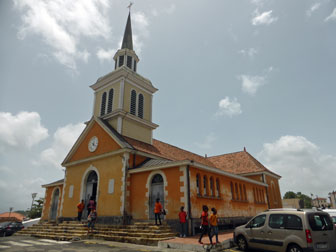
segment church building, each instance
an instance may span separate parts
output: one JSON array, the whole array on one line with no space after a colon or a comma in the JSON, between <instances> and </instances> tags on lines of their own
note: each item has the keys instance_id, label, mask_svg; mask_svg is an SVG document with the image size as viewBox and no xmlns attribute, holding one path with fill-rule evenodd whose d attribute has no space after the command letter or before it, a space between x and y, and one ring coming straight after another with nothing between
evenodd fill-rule
<instances>
[{"instance_id":1,"label":"church building","mask_svg":"<svg viewBox=\"0 0 336 252\"><path fill-rule=\"evenodd\" d=\"M91 87L94 92L94 107L92 117L61 165L65 167L65 178L42 186L46 189L42 220L51 221L75 220L77 215L76 205L83 199L87 203L90 197L95 198L98 216L98 222L112 224L127 224L137 221L149 221L154 219L154 203L158 197L166 212L164 219L172 226L177 224L180 207L184 206L189 218L189 230L194 231L199 225L203 205L217 208L220 221L219 225L237 224L268 208L281 208L282 204L279 185L280 176L269 170L244 149L235 153L204 157L153 138L153 131L159 126L152 121L152 97L158 89L146 78L137 73L138 57L133 48L131 18L129 13L121 47L114 56L115 65L113 71L98 79Z\"/></svg>"}]
</instances>

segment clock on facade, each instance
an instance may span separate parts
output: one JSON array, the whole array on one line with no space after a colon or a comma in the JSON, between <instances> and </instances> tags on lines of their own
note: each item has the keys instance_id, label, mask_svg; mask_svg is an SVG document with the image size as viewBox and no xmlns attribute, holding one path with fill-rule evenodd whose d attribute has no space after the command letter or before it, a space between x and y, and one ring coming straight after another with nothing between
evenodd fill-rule
<instances>
[{"instance_id":1,"label":"clock on facade","mask_svg":"<svg viewBox=\"0 0 336 252\"><path fill-rule=\"evenodd\" d=\"M88 146L88 148L90 152L93 152L97 149L98 145L98 138L95 136L93 136L90 140Z\"/></svg>"}]
</instances>

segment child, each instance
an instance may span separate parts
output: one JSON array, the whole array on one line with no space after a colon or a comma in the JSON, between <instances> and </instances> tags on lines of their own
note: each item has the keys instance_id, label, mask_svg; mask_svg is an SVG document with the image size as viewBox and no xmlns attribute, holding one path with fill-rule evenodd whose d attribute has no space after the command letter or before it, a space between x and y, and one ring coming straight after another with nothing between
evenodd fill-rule
<instances>
[{"instance_id":1,"label":"child","mask_svg":"<svg viewBox=\"0 0 336 252\"><path fill-rule=\"evenodd\" d=\"M210 220L210 232L212 232L212 238L214 234L215 236L216 234L216 243L219 243L218 236L218 231L217 214L217 210L214 208L211 209L212 213L209 220Z\"/></svg>"},{"instance_id":2,"label":"child","mask_svg":"<svg viewBox=\"0 0 336 252\"><path fill-rule=\"evenodd\" d=\"M184 206L183 205L180 209L179 218L181 229L180 237L184 237L185 239L186 235L186 227L187 221L186 223L187 214L184 210Z\"/></svg>"},{"instance_id":3,"label":"child","mask_svg":"<svg viewBox=\"0 0 336 252\"><path fill-rule=\"evenodd\" d=\"M211 245L212 243L212 238L210 234L210 232L208 220L208 207L205 205L204 204L202 208L203 210L201 217L201 225L202 231L201 235L199 239L199 243L202 244L203 244L202 241L201 241L204 234L208 234Z\"/></svg>"},{"instance_id":4,"label":"child","mask_svg":"<svg viewBox=\"0 0 336 252\"><path fill-rule=\"evenodd\" d=\"M155 225L157 225L157 220L159 220L159 225L163 224L161 223L161 219L160 216L163 209L162 205L161 205L159 197L158 199L157 197L154 209L155 219Z\"/></svg>"},{"instance_id":5,"label":"child","mask_svg":"<svg viewBox=\"0 0 336 252\"><path fill-rule=\"evenodd\" d=\"M92 209L88 217L88 233L89 235L90 231L91 228L91 232L93 232L94 226L97 219L97 216L96 209Z\"/></svg>"}]
</instances>

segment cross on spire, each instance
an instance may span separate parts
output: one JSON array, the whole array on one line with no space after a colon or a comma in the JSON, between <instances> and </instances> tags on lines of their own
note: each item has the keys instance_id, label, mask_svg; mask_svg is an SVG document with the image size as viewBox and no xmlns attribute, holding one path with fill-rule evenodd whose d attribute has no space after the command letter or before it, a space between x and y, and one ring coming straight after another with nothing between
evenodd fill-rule
<instances>
[{"instance_id":1,"label":"cross on spire","mask_svg":"<svg viewBox=\"0 0 336 252\"><path fill-rule=\"evenodd\" d=\"M129 13L131 10L131 8L134 3L130 2L130 4L126 7L129 8Z\"/></svg>"}]
</instances>

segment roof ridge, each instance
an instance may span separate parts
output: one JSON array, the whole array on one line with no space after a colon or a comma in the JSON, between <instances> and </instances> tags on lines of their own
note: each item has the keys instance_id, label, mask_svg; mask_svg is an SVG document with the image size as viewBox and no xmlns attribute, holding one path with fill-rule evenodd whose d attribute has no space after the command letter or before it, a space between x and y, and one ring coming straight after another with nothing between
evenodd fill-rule
<instances>
[{"instance_id":1,"label":"roof ridge","mask_svg":"<svg viewBox=\"0 0 336 252\"><path fill-rule=\"evenodd\" d=\"M178 149L192 154L200 157L204 159L208 159L203 156L187 150L183 149L180 147L178 147L174 145L164 142L160 140L154 139L153 137L153 140L157 141L170 146Z\"/></svg>"},{"instance_id":2,"label":"roof ridge","mask_svg":"<svg viewBox=\"0 0 336 252\"><path fill-rule=\"evenodd\" d=\"M243 152L246 152L244 151L235 151L237 152L226 153L212 156L208 156L208 158L210 158L222 156L226 155L235 154Z\"/></svg>"}]
</instances>

